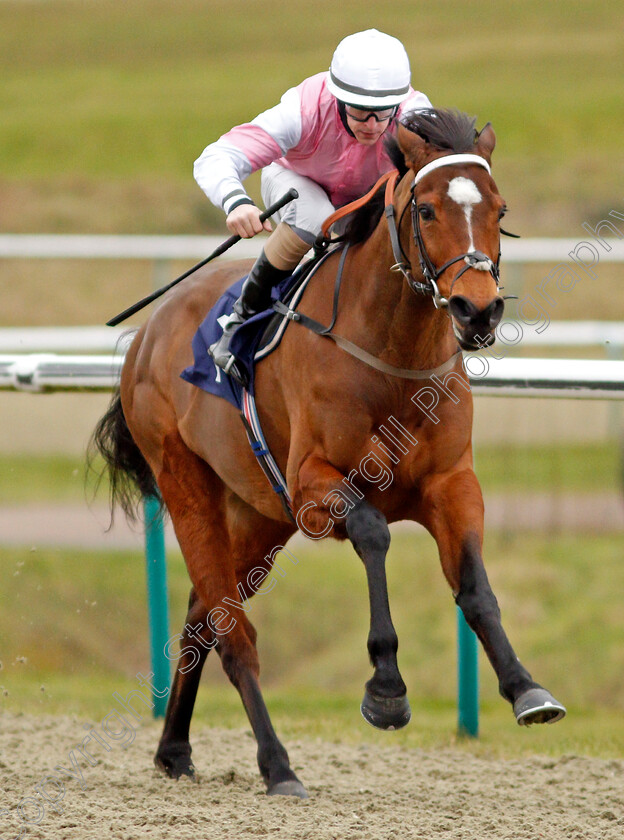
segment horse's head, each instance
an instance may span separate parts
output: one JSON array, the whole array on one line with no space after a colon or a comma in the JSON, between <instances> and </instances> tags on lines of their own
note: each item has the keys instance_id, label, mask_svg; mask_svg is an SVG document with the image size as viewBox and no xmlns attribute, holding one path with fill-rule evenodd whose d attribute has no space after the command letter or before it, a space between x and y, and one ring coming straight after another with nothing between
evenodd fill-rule
<instances>
[{"instance_id":1,"label":"horse's head","mask_svg":"<svg viewBox=\"0 0 624 840\"><path fill-rule=\"evenodd\" d=\"M490 174L490 162L495 143L495 135L490 123L478 134L475 130L475 120L460 112L439 110L417 112L402 118L397 137L405 162L413 174L411 211L410 263L420 266L424 281L412 284L420 291L432 294L436 306L448 308L454 332L463 350L491 345L495 339L494 332L503 315L504 301L498 292L498 277L500 222L506 206Z\"/></svg>"}]
</instances>

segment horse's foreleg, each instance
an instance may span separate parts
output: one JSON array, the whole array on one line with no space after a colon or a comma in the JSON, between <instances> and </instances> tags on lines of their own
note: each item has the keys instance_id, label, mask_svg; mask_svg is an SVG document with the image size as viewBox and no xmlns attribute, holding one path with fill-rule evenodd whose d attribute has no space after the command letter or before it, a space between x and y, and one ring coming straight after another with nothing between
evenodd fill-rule
<instances>
[{"instance_id":1,"label":"horse's foreleg","mask_svg":"<svg viewBox=\"0 0 624 840\"><path fill-rule=\"evenodd\" d=\"M374 672L373 676L367 683L361 710L365 719L374 726L383 729L395 729L403 727L409 722L411 714L406 695L406 687L398 669L397 658L398 639L391 618L388 598L385 561L390 542L390 534L386 520L382 513L362 498L357 501L350 500L348 513L332 517L331 503L338 498L345 500L345 477L332 465L318 456L311 456L303 462L299 470L296 492L294 497L299 527L308 536L316 539L330 534L344 538L345 532L363 562L366 571L370 605L370 627L367 645Z\"/></svg>"},{"instance_id":2,"label":"horse's foreleg","mask_svg":"<svg viewBox=\"0 0 624 840\"><path fill-rule=\"evenodd\" d=\"M498 678L500 694L512 704L518 723L525 725L535 723L554 722L565 716L565 709L543 688L534 681L517 657L502 626L499 607L490 585L482 558L483 504L480 487L473 470L467 469L448 477L436 478L431 481L425 493L427 511L425 523L437 541L443 570L467 622L479 638Z\"/></svg>"},{"instance_id":3,"label":"horse's foreleg","mask_svg":"<svg viewBox=\"0 0 624 840\"><path fill-rule=\"evenodd\" d=\"M406 695L406 687L398 668L397 660L398 638L391 619L387 587L385 564L386 556L390 543L390 535L385 517L380 511L365 501L361 501L347 516L345 522L348 535L366 570L370 605L370 629L367 643L370 659L375 670L373 676L367 683L361 710L365 719L376 727L384 729L395 729L403 727L409 722L411 714Z\"/></svg>"}]
</instances>

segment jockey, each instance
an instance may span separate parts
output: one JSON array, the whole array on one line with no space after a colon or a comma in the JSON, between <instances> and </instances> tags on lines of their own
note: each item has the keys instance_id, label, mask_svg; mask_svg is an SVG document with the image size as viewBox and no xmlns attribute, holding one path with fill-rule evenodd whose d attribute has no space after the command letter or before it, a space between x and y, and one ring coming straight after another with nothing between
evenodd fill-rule
<instances>
[{"instance_id":1,"label":"jockey","mask_svg":"<svg viewBox=\"0 0 624 840\"><path fill-rule=\"evenodd\" d=\"M260 222L260 212L241 184L250 173L262 169L261 194L267 207L293 186L300 196L280 211L277 224L252 268L221 336L209 349L215 363L240 381L241 377L228 345L234 332L243 321L270 306L272 287L291 274L320 232L322 223L336 208L361 197L380 176L393 167L380 140L400 112L432 107L427 97L411 88L409 59L400 40L371 28L344 38L334 52L329 71L312 76L284 94L279 104L264 112L249 123L235 127L205 149L194 165L195 179L211 201L225 211L228 230L246 239L272 227L269 221Z\"/></svg>"}]
</instances>

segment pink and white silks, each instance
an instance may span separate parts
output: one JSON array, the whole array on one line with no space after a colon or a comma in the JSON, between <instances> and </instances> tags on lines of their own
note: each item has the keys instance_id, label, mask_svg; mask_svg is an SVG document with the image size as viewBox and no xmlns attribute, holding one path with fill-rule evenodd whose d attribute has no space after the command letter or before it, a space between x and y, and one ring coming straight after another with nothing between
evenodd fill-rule
<instances>
[{"instance_id":1,"label":"pink and white silks","mask_svg":"<svg viewBox=\"0 0 624 840\"><path fill-rule=\"evenodd\" d=\"M392 167L381 140L371 146L361 144L348 133L341 119L336 98L329 92L326 82L328 74L324 72L310 77L284 94L279 104L265 111L249 123L235 127L205 149L194 165L195 179L211 201L227 213L247 195L242 182L253 172L262 169L262 197L267 207L293 185L299 192L300 198L283 209L280 219L289 223L302 238L311 243L319 232L323 220L335 209L363 195L378 178ZM399 113L433 107L424 93L412 91L399 108Z\"/></svg>"}]
</instances>

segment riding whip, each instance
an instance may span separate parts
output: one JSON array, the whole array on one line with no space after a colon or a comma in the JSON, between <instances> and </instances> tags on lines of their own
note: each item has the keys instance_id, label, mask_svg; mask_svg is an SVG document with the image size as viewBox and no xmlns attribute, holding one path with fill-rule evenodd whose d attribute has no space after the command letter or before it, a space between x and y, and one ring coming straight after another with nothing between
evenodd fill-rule
<instances>
[{"instance_id":1,"label":"riding whip","mask_svg":"<svg viewBox=\"0 0 624 840\"><path fill-rule=\"evenodd\" d=\"M126 309L106 322L106 326L116 326L161 296L174 286L215 258L221 255L241 239L241 235L235 234L230 237L219 246L207 257L165 286L155 291ZM298 192L292 187L288 192L283 195L280 199L266 209L259 218L262 223L288 203L298 197Z\"/></svg>"}]
</instances>

